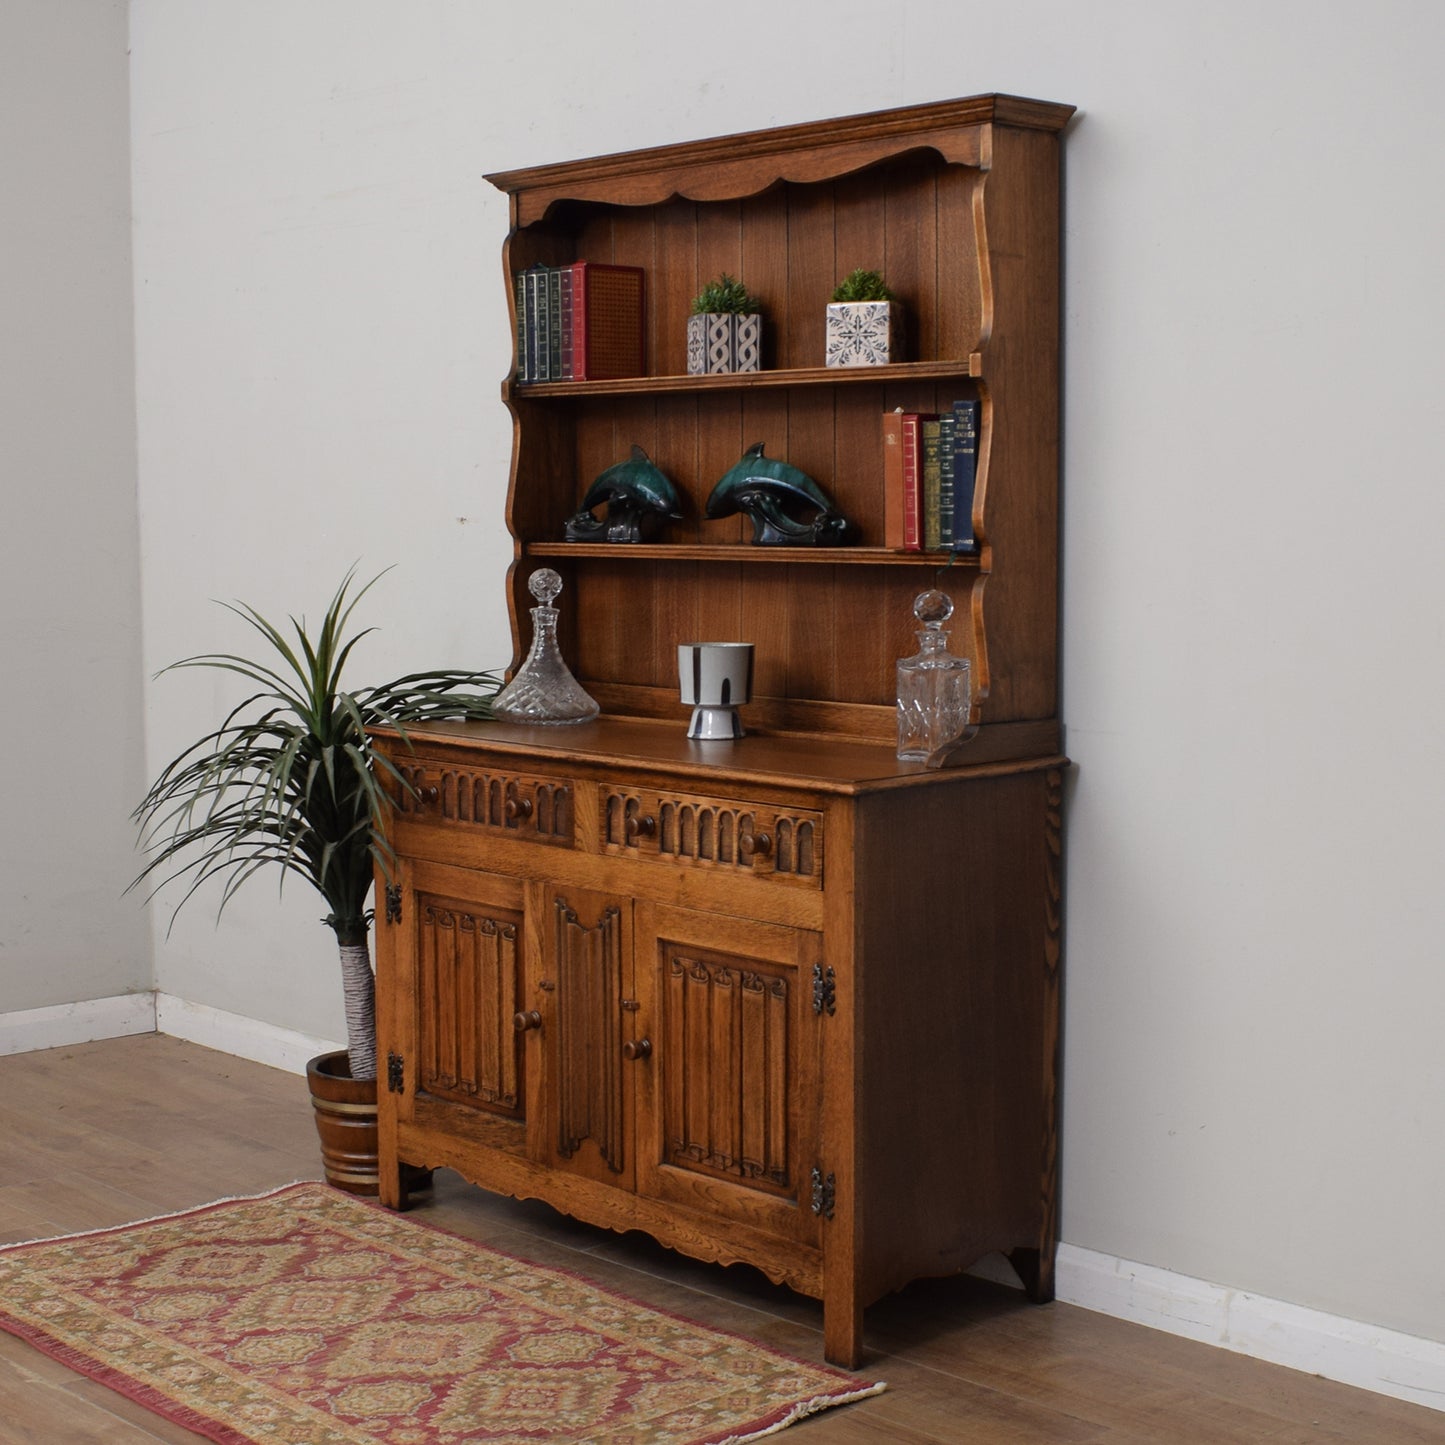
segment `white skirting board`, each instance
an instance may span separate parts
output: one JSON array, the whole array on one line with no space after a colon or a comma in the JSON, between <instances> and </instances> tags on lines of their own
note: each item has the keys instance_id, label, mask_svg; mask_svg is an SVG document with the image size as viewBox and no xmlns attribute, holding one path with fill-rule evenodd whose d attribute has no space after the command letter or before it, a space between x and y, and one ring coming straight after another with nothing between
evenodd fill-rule
<instances>
[{"instance_id":1,"label":"white skirting board","mask_svg":"<svg viewBox=\"0 0 1445 1445\"><path fill-rule=\"evenodd\" d=\"M95 1040L158 1032L300 1075L311 1057L343 1047L337 1043L184 1000L165 993L148 991L64 1005L0 1014L0 1056L72 1045Z\"/></svg>"},{"instance_id":2,"label":"white skirting board","mask_svg":"<svg viewBox=\"0 0 1445 1445\"><path fill-rule=\"evenodd\" d=\"M1056 1270L1057 1299L1064 1302L1445 1412L1445 1344L1336 1316L1064 1243L1059 1248ZM339 1048L339 1044L159 993L135 994L0 1015L0 1055L155 1031L301 1075L309 1058ZM998 1260L1001 1273L982 1267L978 1272L997 1279L1012 1273Z\"/></svg>"},{"instance_id":3,"label":"white skirting board","mask_svg":"<svg viewBox=\"0 0 1445 1445\"><path fill-rule=\"evenodd\" d=\"M156 1005L154 992L144 991L98 999L0 1014L0 1056L66 1046L96 1040L154 1032L156 1028Z\"/></svg>"},{"instance_id":4,"label":"white skirting board","mask_svg":"<svg viewBox=\"0 0 1445 1445\"><path fill-rule=\"evenodd\" d=\"M1056 1266L1056 1296L1060 1301L1138 1323L1263 1360L1445 1412L1445 1344L1122 1259L1065 1243L1060 1245Z\"/></svg>"}]
</instances>

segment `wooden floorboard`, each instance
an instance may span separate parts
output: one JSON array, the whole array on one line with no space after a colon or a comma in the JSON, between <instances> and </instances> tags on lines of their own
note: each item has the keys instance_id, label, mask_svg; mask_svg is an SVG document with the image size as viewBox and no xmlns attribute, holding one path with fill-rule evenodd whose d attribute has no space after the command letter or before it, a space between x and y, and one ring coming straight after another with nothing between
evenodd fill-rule
<instances>
[{"instance_id":1,"label":"wooden floorboard","mask_svg":"<svg viewBox=\"0 0 1445 1445\"><path fill-rule=\"evenodd\" d=\"M888 1392L799 1423L782 1437L806 1445L1316 1445L1445 1445L1445 1415L1064 1305L1031 1306L1015 1291L974 1277L919 1282L868 1310L865 1378L887 1380ZM96 1229L320 1175L304 1079L171 1039L145 1035L0 1059L0 1243ZM617 1235L572 1221L542 1204L489 1196L443 1170L430 1197L421 1196L414 1217L543 1263L572 1269L637 1300L821 1360L821 1308L745 1267L715 1267L680 1258L639 1235ZM0 1332L0 1445L177 1445L199 1439Z\"/></svg>"}]
</instances>

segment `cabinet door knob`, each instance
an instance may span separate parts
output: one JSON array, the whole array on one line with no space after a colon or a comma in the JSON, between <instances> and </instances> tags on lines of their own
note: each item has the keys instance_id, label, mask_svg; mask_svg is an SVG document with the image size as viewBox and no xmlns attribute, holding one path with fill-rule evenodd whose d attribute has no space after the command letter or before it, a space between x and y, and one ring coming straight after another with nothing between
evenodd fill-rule
<instances>
[{"instance_id":1,"label":"cabinet door knob","mask_svg":"<svg viewBox=\"0 0 1445 1445\"><path fill-rule=\"evenodd\" d=\"M531 799L513 797L507 799L504 808L505 815L510 820L524 820L530 817L533 811L533 804Z\"/></svg>"},{"instance_id":2,"label":"cabinet door knob","mask_svg":"<svg viewBox=\"0 0 1445 1445\"><path fill-rule=\"evenodd\" d=\"M623 1043L622 1051L625 1059L635 1061L648 1058L652 1051L652 1046L648 1037L637 1040L629 1040Z\"/></svg>"},{"instance_id":3,"label":"cabinet door knob","mask_svg":"<svg viewBox=\"0 0 1445 1445\"><path fill-rule=\"evenodd\" d=\"M516 1013L514 1020L514 1027L519 1034L528 1030L541 1028L543 1021L542 1015L535 1009Z\"/></svg>"},{"instance_id":4,"label":"cabinet door knob","mask_svg":"<svg viewBox=\"0 0 1445 1445\"><path fill-rule=\"evenodd\" d=\"M738 843L740 853L746 858L767 858L771 851L772 843L770 835L765 832L748 832L740 835Z\"/></svg>"},{"instance_id":5,"label":"cabinet door knob","mask_svg":"<svg viewBox=\"0 0 1445 1445\"><path fill-rule=\"evenodd\" d=\"M424 805L437 802L440 795L439 787L434 784L419 784L416 790L419 803Z\"/></svg>"},{"instance_id":6,"label":"cabinet door knob","mask_svg":"<svg viewBox=\"0 0 1445 1445\"><path fill-rule=\"evenodd\" d=\"M653 815L631 816L626 820L625 827L626 834L629 838L650 837L656 834L656 819Z\"/></svg>"}]
</instances>

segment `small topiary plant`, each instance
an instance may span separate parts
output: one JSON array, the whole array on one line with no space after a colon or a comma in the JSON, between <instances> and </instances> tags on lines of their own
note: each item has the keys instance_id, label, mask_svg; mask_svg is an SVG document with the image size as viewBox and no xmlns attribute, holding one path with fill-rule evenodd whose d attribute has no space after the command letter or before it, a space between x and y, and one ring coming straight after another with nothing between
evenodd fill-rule
<instances>
[{"instance_id":1,"label":"small topiary plant","mask_svg":"<svg viewBox=\"0 0 1445 1445\"><path fill-rule=\"evenodd\" d=\"M882 274L876 270L854 269L837 287L832 296L832 301L845 303L891 301L896 298L884 282Z\"/></svg>"},{"instance_id":2,"label":"small topiary plant","mask_svg":"<svg viewBox=\"0 0 1445 1445\"><path fill-rule=\"evenodd\" d=\"M710 282L694 300L692 306L692 314L734 314L741 315L761 313L761 303L749 293L743 283L724 272L718 279Z\"/></svg>"}]
</instances>

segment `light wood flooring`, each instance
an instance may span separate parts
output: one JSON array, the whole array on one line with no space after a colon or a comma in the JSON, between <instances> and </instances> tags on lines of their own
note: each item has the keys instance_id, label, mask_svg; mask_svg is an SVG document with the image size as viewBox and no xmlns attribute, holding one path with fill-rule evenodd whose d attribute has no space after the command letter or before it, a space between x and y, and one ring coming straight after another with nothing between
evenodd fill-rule
<instances>
[{"instance_id":1,"label":"light wood flooring","mask_svg":"<svg viewBox=\"0 0 1445 1445\"><path fill-rule=\"evenodd\" d=\"M1088 1442L1092 1445L1339 1445L1445 1445L1445 1415L1066 1306L1031 1307L1017 1292L970 1276L918 1283L868 1311L866 1378L887 1380L888 1392L803 1422L778 1437L798 1445L1029 1445L1033 1442ZM320 1175L304 1079L164 1037L149 1035L0 1058L0 1243L104 1227ZM564 1266L647 1302L821 1360L821 1308L746 1269L703 1266L664 1251L641 1236L618 1236L578 1224L542 1205L495 1199L443 1171L418 1217L544 1263ZM0 1332L0 1443L16 1445L131 1445L199 1440Z\"/></svg>"}]
</instances>

